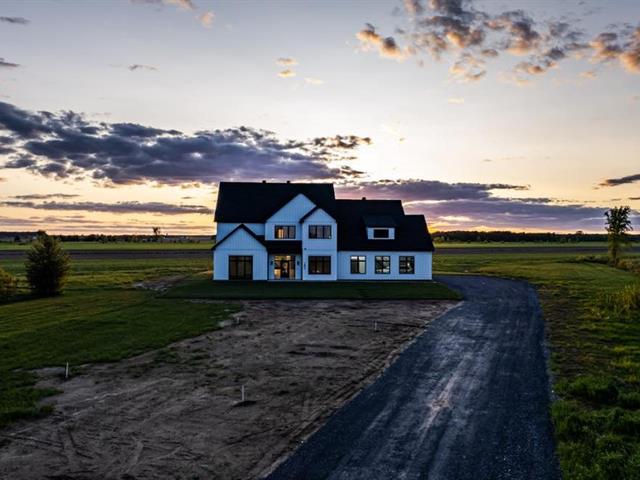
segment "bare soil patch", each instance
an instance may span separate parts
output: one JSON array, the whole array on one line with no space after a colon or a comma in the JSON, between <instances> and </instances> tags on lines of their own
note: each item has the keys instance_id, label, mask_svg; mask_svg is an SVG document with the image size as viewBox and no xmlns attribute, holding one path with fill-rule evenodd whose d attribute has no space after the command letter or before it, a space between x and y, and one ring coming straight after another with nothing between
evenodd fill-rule
<instances>
[{"instance_id":1,"label":"bare soil patch","mask_svg":"<svg viewBox=\"0 0 640 480\"><path fill-rule=\"evenodd\" d=\"M114 364L88 365L74 371L71 379L64 382L61 371L42 369L40 385L57 387L64 393L52 398L56 408L51 416L35 421L19 423L0 432L0 477L16 479L49 478L100 478L123 479L169 478L245 479L262 477L318 427L328 415L374 379L417 334L423 331L424 325L453 306L456 302L412 301L246 301L243 310L222 329ZM241 387L245 385L245 401L241 403Z\"/></svg>"}]
</instances>

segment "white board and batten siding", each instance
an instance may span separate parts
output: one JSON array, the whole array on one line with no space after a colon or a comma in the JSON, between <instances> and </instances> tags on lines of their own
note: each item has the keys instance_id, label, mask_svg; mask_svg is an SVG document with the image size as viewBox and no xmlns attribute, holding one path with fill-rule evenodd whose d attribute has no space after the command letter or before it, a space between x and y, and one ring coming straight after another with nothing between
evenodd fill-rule
<instances>
[{"instance_id":1,"label":"white board and batten siding","mask_svg":"<svg viewBox=\"0 0 640 480\"><path fill-rule=\"evenodd\" d=\"M213 276L214 280L229 280L229 275L228 271L229 263L229 256L253 256L253 280L267 280L268 262L266 249L262 244L243 229L239 229L229 237L214 250L213 255L214 272Z\"/></svg>"},{"instance_id":2,"label":"white board and batten siding","mask_svg":"<svg viewBox=\"0 0 640 480\"><path fill-rule=\"evenodd\" d=\"M338 280L345 280L432 280L432 252L401 252L367 251L363 252L351 251L340 251L338 254ZM399 274L399 256L411 256L415 257L415 270L414 274ZM366 273L362 274L351 274L351 256L366 256ZM375 274L375 256L390 256L390 273L386 274Z\"/></svg>"},{"instance_id":3,"label":"white board and batten siding","mask_svg":"<svg viewBox=\"0 0 640 480\"><path fill-rule=\"evenodd\" d=\"M337 223L331 216L322 209L318 209L305 219L302 225L303 270L303 279L315 281L334 281L338 279L337 230ZM309 273L309 256L327 256L331 257L331 274L314 275ZM331 226L331 239L319 239L309 238L309 225L327 225Z\"/></svg>"},{"instance_id":4,"label":"white board and batten siding","mask_svg":"<svg viewBox=\"0 0 640 480\"><path fill-rule=\"evenodd\" d=\"M275 226L280 225L287 226L285 225L295 226L296 237L288 240L301 240L301 234L299 220L316 205L303 194L299 194L281 208L266 221L264 233L266 240L279 240L275 238Z\"/></svg>"},{"instance_id":5,"label":"white board and batten siding","mask_svg":"<svg viewBox=\"0 0 640 480\"><path fill-rule=\"evenodd\" d=\"M240 225L240 223L217 223L216 240L218 242L222 241L227 235ZM254 232L257 235L261 236L265 234L265 229L264 224L260 223L245 223L244 225Z\"/></svg>"}]
</instances>

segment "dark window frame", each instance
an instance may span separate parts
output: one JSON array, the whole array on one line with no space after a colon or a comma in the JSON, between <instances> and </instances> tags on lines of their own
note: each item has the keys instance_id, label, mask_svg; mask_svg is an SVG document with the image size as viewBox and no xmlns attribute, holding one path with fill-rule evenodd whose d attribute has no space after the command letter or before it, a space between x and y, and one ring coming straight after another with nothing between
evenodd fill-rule
<instances>
[{"instance_id":1,"label":"dark window frame","mask_svg":"<svg viewBox=\"0 0 640 480\"><path fill-rule=\"evenodd\" d=\"M376 239L390 239L391 237L389 228L373 228L372 238ZM384 234L381 233L384 232Z\"/></svg>"},{"instance_id":2,"label":"dark window frame","mask_svg":"<svg viewBox=\"0 0 640 480\"><path fill-rule=\"evenodd\" d=\"M228 276L229 280L253 280L253 255L228 255Z\"/></svg>"},{"instance_id":3,"label":"dark window frame","mask_svg":"<svg viewBox=\"0 0 640 480\"><path fill-rule=\"evenodd\" d=\"M374 264L375 268L375 274L391 274L391 257L387 255L376 255ZM379 268L380 264L382 266Z\"/></svg>"},{"instance_id":4,"label":"dark window frame","mask_svg":"<svg viewBox=\"0 0 640 480\"><path fill-rule=\"evenodd\" d=\"M309 256L307 260L308 264L308 275L331 275L331 256Z\"/></svg>"},{"instance_id":5,"label":"dark window frame","mask_svg":"<svg viewBox=\"0 0 640 480\"><path fill-rule=\"evenodd\" d=\"M332 226L324 224L318 224L316 225L308 225L308 239L332 239Z\"/></svg>"},{"instance_id":6,"label":"dark window frame","mask_svg":"<svg viewBox=\"0 0 640 480\"><path fill-rule=\"evenodd\" d=\"M366 274L366 263L367 257L364 255L350 255L350 273L356 275L361 275ZM362 267L362 271L360 271L360 267ZM354 271L354 266L356 267L355 270L357 271Z\"/></svg>"},{"instance_id":7,"label":"dark window frame","mask_svg":"<svg viewBox=\"0 0 640 480\"><path fill-rule=\"evenodd\" d=\"M274 230L274 238L278 240L287 239L296 239L296 225L275 225ZM279 232L282 232L282 236L280 236Z\"/></svg>"},{"instance_id":8,"label":"dark window frame","mask_svg":"<svg viewBox=\"0 0 640 480\"><path fill-rule=\"evenodd\" d=\"M399 274L415 274L415 256L399 256ZM410 269L408 268L410 263Z\"/></svg>"}]
</instances>

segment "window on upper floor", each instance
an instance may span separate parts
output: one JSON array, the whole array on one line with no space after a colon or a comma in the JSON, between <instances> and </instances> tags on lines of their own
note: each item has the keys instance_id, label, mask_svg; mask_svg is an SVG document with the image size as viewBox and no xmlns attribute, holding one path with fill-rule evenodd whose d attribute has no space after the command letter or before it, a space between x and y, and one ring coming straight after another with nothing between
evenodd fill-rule
<instances>
[{"instance_id":1,"label":"window on upper floor","mask_svg":"<svg viewBox=\"0 0 640 480\"><path fill-rule=\"evenodd\" d=\"M373 231L373 238L376 239L386 239L390 238L389 229L385 228L374 228Z\"/></svg>"},{"instance_id":2,"label":"window on upper floor","mask_svg":"<svg viewBox=\"0 0 640 480\"><path fill-rule=\"evenodd\" d=\"M296 235L296 227L292 225L276 225L274 231L274 237L277 239L295 239Z\"/></svg>"},{"instance_id":3,"label":"window on upper floor","mask_svg":"<svg viewBox=\"0 0 640 480\"><path fill-rule=\"evenodd\" d=\"M311 239L332 239L332 229L331 225L309 225L308 230L308 237Z\"/></svg>"}]
</instances>

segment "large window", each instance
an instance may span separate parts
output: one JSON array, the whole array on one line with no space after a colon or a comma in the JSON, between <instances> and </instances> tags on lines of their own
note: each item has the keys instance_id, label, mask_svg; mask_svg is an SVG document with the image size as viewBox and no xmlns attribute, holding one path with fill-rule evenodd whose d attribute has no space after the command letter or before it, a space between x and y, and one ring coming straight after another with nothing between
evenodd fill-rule
<instances>
[{"instance_id":1,"label":"large window","mask_svg":"<svg viewBox=\"0 0 640 480\"><path fill-rule=\"evenodd\" d=\"M332 232L331 225L309 225L308 233L310 239L331 239Z\"/></svg>"},{"instance_id":2,"label":"large window","mask_svg":"<svg viewBox=\"0 0 640 480\"><path fill-rule=\"evenodd\" d=\"M296 227L292 225L276 225L275 228L274 235L276 239L295 239L296 235Z\"/></svg>"},{"instance_id":3,"label":"large window","mask_svg":"<svg viewBox=\"0 0 640 480\"><path fill-rule=\"evenodd\" d=\"M415 256L399 256L399 274L415 274Z\"/></svg>"},{"instance_id":4,"label":"large window","mask_svg":"<svg viewBox=\"0 0 640 480\"><path fill-rule=\"evenodd\" d=\"M357 256L355 255L350 257L350 274L366 274L366 256Z\"/></svg>"},{"instance_id":5,"label":"large window","mask_svg":"<svg viewBox=\"0 0 640 480\"><path fill-rule=\"evenodd\" d=\"M389 234L389 229L383 228L374 228L373 231L373 238L378 239L388 239L390 235Z\"/></svg>"},{"instance_id":6,"label":"large window","mask_svg":"<svg viewBox=\"0 0 640 480\"><path fill-rule=\"evenodd\" d=\"M390 274L390 256L375 256L375 274Z\"/></svg>"},{"instance_id":7,"label":"large window","mask_svg":"<svg viewBox=\"0 0 640 480\"><path fill-rule=\"evenodd\" d=\"M308 256L308 262L309 266L308 271L309 274L318 275L327 275L331 274L331 256Z\"/></svg>"},{"instance_id":8,"label":"large window","mask_svg":"<svg viewBox=\"0 0 640 480\"><path fill-rule=\"evenodd\" d=\"M253 256L229 256L229 280L251 280L253 277Z\"/></svg>"}]
</instances>

